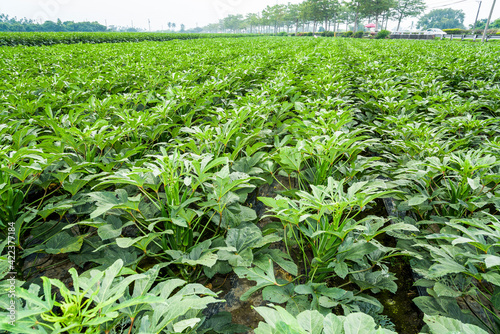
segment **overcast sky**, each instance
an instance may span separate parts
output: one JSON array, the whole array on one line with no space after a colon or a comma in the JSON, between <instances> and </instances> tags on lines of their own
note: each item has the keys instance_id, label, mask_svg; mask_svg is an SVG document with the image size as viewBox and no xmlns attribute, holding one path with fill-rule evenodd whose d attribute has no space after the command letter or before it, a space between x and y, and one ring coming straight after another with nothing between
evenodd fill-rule
<instances>
[{"instance_id":1,"label":"overcast sky","mask_svg":"<svg viewBox=\"0 0 500 334\"><path fill-rule=\"evenodd\" d=\"M166 27L168 22L175 22L178 28L183 23L188 29L216 22L229 14L244 14L252 12L259 12L268 5L303 2L300 0L0 0L0 12L10 16L25 17L38 21L53 20L59 18L63 21L71 20L78 21L97 21L103 24L122 26L132 26L132 20L135 27L148 28L148 19L150 20L152 30L159 30ZM426 0L429 9L450 7L456 9L463 9L466 14L465 22L466 26L473 23L477 12L479 2L475 0ZM483 0L479 18L487 18L494 0ZM492 19L500 18L500 3L497 3ZM411 25L410 19L405 25Z\"/></svg>"}]
</instances>

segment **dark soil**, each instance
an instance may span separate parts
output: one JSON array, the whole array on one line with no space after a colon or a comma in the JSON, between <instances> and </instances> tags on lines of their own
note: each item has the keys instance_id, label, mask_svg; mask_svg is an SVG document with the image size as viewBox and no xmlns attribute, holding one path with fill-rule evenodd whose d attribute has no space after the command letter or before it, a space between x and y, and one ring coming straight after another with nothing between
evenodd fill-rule
<instances>
[{"instance_id":1,"label":"dark soil","mask_svg":"<svg viewBox=\"0 0 500 334\"><path fill-rule=\"evenodd\" d=\"M423 319L423 314L419 309L412 301L412 299L419 296L417 288L413 286L414 280L412 270L410 266L409 261L404 258L397 258L389 267L389 271L395 274L398 279L395 283L399 286L397 291L394 295L386 290L377 295L378 299L384 306L384 310L383 314L388 316L395 325L396 332L400 334L414 334L419 333L424 324Z\"/></svg>"}]
</instances>

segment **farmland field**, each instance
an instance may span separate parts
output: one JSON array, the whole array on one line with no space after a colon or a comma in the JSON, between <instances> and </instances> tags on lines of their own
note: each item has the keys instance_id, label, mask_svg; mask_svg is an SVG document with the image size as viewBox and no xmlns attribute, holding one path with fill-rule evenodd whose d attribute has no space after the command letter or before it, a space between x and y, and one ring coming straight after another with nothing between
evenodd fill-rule
<instances>
[{"instance_id":1,"label":"farmland field","mask_svg":"<svg viewBox=\"0 0 500 334\"><path fill-rule=\"evenodd\" d=\"M0 209L2 289L9 290L10 277L17 279L15 324L9 322L10 294L0 296L0 329L10 333L242 333L253 329L257 333L417 333L425 323L427 333L444 333L442 328L463 333L500 333L500 45L426 41L256 37L235 39L223 38L131 43L1 47L0 52ZM237 298L247 319L232 311L229 299L242 281L248 286Z\"/></svg>"}]
</instances>

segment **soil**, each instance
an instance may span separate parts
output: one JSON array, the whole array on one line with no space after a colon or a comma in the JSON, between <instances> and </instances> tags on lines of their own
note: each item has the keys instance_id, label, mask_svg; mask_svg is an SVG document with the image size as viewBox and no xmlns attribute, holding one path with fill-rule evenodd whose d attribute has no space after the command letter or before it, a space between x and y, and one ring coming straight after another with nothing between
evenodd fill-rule
<instances>
[{"instance_id":1,"label":"soil","mask_svg":"<svg viewBox=\"0 0 500 334\"><path fill-rule=\"evenodd\" d=\"M267 303L263 300L261 294L257 292L245 301L241 301L240 298L247 290L256 283L244 279L240 279L236 274L232 273L225 276L221 275L216 275L206 286L212 289L216 292L220 292L219 295L226 302L213 304L209 305L208 309L204 311L204 314L209 317L218 313L226 311L231 313L233 323L243 325L249 328L246 334L253 334L253 328L258 327L259 322L264 320L252 307L262 306Z\"/></svg>"},{"instance_id":2,"label":"soil","mask_svg":"<svg viewBox=\"0 0 500 334\"><path fill-rule=\"evenodd\" d=\"M396 332L400 334L418 334L424 325L423 318L423 314L419 309L412 301L412 299L419 296L418 291L413 285L414 281L411 267L408 261L404 258L398 258L389 267L389 271L395 274L398 279L395 283L399 286L397 292L393 294L387 291L383 291L377 295L378 299L384 306L384 310L383 314L388 316L394 324Z\"/></svg>"}]
</instances>

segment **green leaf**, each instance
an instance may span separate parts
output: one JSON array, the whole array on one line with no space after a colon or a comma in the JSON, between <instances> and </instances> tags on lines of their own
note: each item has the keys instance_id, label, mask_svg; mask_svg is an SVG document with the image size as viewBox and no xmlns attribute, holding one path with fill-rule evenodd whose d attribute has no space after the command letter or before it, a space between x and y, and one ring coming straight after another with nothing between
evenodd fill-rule
<instances>
[{"instance_id":1,"label":"green leaf","mask_svg":"<svg viewBox=\"0 0 500 334\"><path fill-rule=\"evenodd\" d=\"M491 255L486 255L485 260L486 267L489 268L500 265L500 258L499 256Z\"/></svg>"},{"instance_id":2,"label":"green leaf","mask_svg":"<svg viewBox=\"0 0 500 334\"><path fill-rule=\"evenodd\" d=\"M188 319L180 321L174 324L173 327L175 332L179 332L179 333L183 331L187 328L193 328L196 324L200 322L201 319L199 318L190 318L192 319Z\"/></svg>"},{"instance_id":3,"label":"green leaf","mask_svg":"<svg viewBox=\"0 0 500 334\"><path fill-rule=\"evenodd\" d=\"M467 179L468 183L470 186L472 190L474 190L478 189L481 185L481 181L479 177L473 179L469 178Z\"/></svg>"},{"instance_id":4,"label":"green leaf","mask_svg":"<svg viewBox=\"0 0 500 334\"><path fill-rule=\"evenodd\" d=\"M273 303L280 304L287 302L290 298L291 297L289 292L287 291L286 287L280 286L276 286L272 285L274 286L268 286L263 289L262 294L262 298Z\"/></svg>"},{"instance_id":5,"label":"green leaf","mask_svg":"<svg viewBox=\"0 0 500 334\"><path fill-rule=\"evenodd\" d=\"M72 252L76 252L80 250L83 244L83 240L86 236L73 237L66 232L59 232L50 239L46 244L44 248L47 253L52 254L59 254Z\"/></svg>"},{"instance_id":6,"label":"green leaf","mask_svg":"<svg viewBox=\"0 0 500 334\"><path fill-rule=\"evenodd\" d=\"M373 332L376 326L375 322L372 317L366 314L362 313L352 313L347 315L344 322L344 328L345 334L360 334L369 333Z\"/></svg>"},{"instance_id":7,"label":"green leaf","mask_svg":"<svg viewBox=\"0 0 500 334\"><path fill-rule=\"evenodd\" d=\"M297 316L297 320L300 326L309 333L314 334L321 334L323 330L323 322L324 318L318 311L314 310L315 311L305 311L301 313Z\"/></svg>"},{"instance_id":8,"label":"green leaf","mask_svg":"<svg viewBox=\"0 0 500 334\"><path fill-rule=\"evenodd\" d=\"M310 309L311 304L306 295L293 295L295 296L291 296L286 305L286 310L291 314L295 316L304 311Z\"/></svg>"},{"instance_id":9,"label":"green leaf","mask_svg":"<svg viewBox=\"0 0 500 334\"><path fill-rule=\"evenodd\" d=\"M340 277L343 279L347 276L348 272L348 265L344 262L335 262L334 269L335 273Z\"/></svg>"},{"instance_id":10,"label":"green leaf","mask_svg":"<svg viewBox=\"0 0 500 334\"><path fill-rule=\"evenodd\" d=\"M429 278L437 278L445 276L449 274L456 273L466 272L467 270L465 267L456 262L451 259L445 258L439 258L439 263L433 265L429 268L428 275Z\"/></svg>"},{"instance_id":11,"label":"green leaf","mask_svg":"<svg viewBox=\"0 0 500 334\"><path fill-rule=\"evenodd\" d=\"M243 294L240 298L242 301L246 301L253 293L267 286L279 285L276 280L274 273L273 262L270 260L268 260L268 264L264 270L258 267L250 268L238 267L233 270L240 278L245 278L251 280L256 281L257 285L252 287Z\"/></svg>"},{"instance_id":12,"label":"green leaf","mask_svg":"<svg viewBox=\"0 0 500 334\"><path fill-rule=\"evenodd\" d=\"M500 286L500 274L491 272L487 273L482 274L482 278L489 282L489 283L493 284L497 286Z\"/></svg>"},{"instance_id":13,"label":"green leaf","mask_svg":"<svg viewBox=\"0 0 500 334\"><path fill-rule=\"evenodd\" d=\"M283 252L278 249L274 249L264 248L266 249L259 250L256 254L256 259L263 260L262 256L266 256L271 259L277 264L284 270L294 276L298 276L298 269L297 265L293 262L288 254Z\"/></svg>"},{"instance_id":14,"label":"green leaf","mask_svg":"<svg viewBox=\"0 0 500 334\"><path fill-rule=\"evenodd\" d=\"M139 236L141 237L132 238L128 237L118 238L115 240L117 245L121 248L128 248L136 243L142 239L146 238L146 236Z\"/></svg>"},{"instance_id":15,"label":"green leaf","mask_svg":"<svg viewBox=\"0 0 500 334\"><path fill-rule=\"evenodd\" d=\"M245 224L238 227L239 228L230 229L227 234L226 243L228 247L233 247L236 249L236 253L240 253L245 250L249 248L253 248L254 245L262 239L262 233L260 229L254 224Z\"/></svg>"},{"instance_id":16,"label":"green leaf","mask_svg":"<svg viewBox=\"0 0 500 334\"><path fill-rule=\"evenodd\" d=\"M499 308L500 310L500 287L496 286L494 290L491 298L491 302L494 308L498 310Z\"/></svg>"},{"instance_id":17,"label":"green leaf","mask_svg":"<svg viewBox=\"0 0 500 334\"><path fill-rule=\"evenodd\" d=\"M408 201L408 205L411 206L417 206L425 202L425 201L429 198L423 195L415 195L417 196L411 197Z\"/></svg>"},{"instance_id":18,"label":"green leaf","mask_svg":"<svg viewBox=\"0 0 500 334\"><path fill-rule=\"evenodd\" d=\"M464 334L487 334L486 331L474 325L470 324L465 324L455 319L449 318L442 316L430 316L426 314L424 317L424 322L428 325L430 330L432 334L442 334L446 333L451 334L457 333Z\"/></svg>"},{"instance_id":19,"label":"green leaf","mask_svg":"<svg viewBox=\"0 0 500 334\"><path fill-rule=\"evenodd\" d=\"M343 316L338 316L332 313L328 313L324 319L324 334L342 334L344 331L344 325L345 317Z\"/></svg>"},{"instance_id":20,"label":"green leaf","mask_svg":"<svg viewBox=\"0 0 500 334\"><path fill-rule=\"evenodd\" d=\"M361 259L366 255L378 249L374 244L365 241L361 241L352 245L344 251L338 253L337 256L338 261L350 260L357 261Z\"/></svg>"},{"instance_id":21,"label":"green leaf","mask_svg":"<svg viewBox=\"0 0 500 334\"><path fill-rule=\"evenodd\" d=\"M438 297L455 297L453 298L459 297L462 295L461 293L456 291L449 287L439 282L437 282L434 286L434 290L436 293Z\"/></svg>"},{"instance_id":22,"label":"green leaf","mask_svg":"<svg viewBox=\"0 0 500 334\"><path fill-rule=\"evenodd\" d=\"M275 330L273 333L280 334L308 334L299 328L296 328L295 326L288 324L282 321L280 321L276 323Z\"/></svg>"},{"instance_id":23,"label":"green leaf","mask_svg":"<svg viewBox=\"0 0 500 334\"><path fill-rule=\"evenodd\" d=\"M120 236L122 232L122 229L126 227L135 224L130 221L123 225L122 222L118 217L114 216L108 216L106 220L107 224L99 226L97 232L101 240L105 240L114 239Z\"/></svg>"},{"instance_id":24,"label":"green leaf","mask_svg":"<svg viewBox=\"0 0 500 334\"><path fill-rule=\"evenodd\" d=\"M187 264L191 266L202 265L210 268L210 267L214 266L218 259L218 256L215 254L210 252L206 252L197 259L182 258L179 262Z\"/></svg>"}]
</instances>

